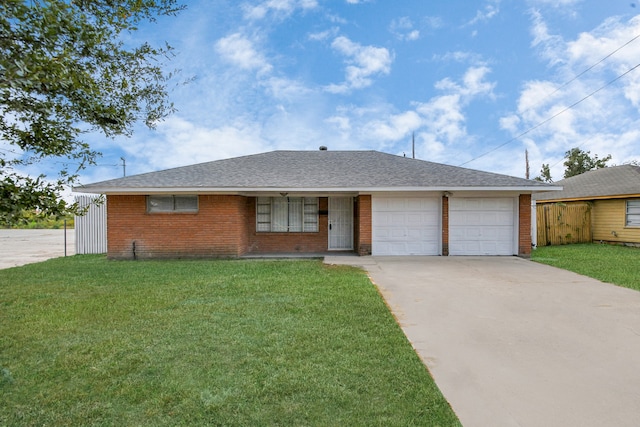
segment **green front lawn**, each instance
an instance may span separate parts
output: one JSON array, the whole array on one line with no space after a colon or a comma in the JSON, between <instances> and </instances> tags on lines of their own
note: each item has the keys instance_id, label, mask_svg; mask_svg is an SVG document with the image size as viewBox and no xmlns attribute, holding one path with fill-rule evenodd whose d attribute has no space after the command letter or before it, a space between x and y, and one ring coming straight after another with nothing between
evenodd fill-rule
<instances>
[{"instance_id":1,"label":"green front lawn","mask_svg":"<svg viewBox=\"0 0 640 427\"><path fill-rule=\"evenodd\" d=\"M531 260L565 269L606 282L640 291L640 248L600 244L574 244L570 245L539 247L532 251Z\"/></svg>"},{"instance_id":2,"label":"green front lawn","mask_svg":"<svg viewBox=\"0 0 640 427\"><path fill-rule=\"evenodd\" d=\"M394 320L377 291L362 271L348 267L327 267L316 261L179 261L111 262L101 256L74 256L0 271L0 425L99 426L223 425L254 426L280 425L445 426L460 424Z\"/></svg>"}]
</instances>

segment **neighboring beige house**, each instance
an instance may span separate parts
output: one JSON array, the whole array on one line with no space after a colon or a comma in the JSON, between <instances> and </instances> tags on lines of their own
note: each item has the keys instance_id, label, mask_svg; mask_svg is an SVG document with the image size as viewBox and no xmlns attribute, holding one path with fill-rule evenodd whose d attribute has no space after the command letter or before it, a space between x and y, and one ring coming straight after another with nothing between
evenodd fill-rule
<instances>
[{"instance_id":1,"label":"neighboring beige house","mask_svg":"<svg viewBox=\"0 0 640 427\"><path fill-rule=\"evenodd\" d=\"M624 244L640 245L640 166L628 165L623 165L593 170L583 174L562 180L555 184L563 187L562 191L533 194L533 198L536 202L538 213L554 204L563 204L566 208L584 206L590 229L591 241ZM558 222L569 222L568 217L557 213L553 215L546 215L544 219L552 224L546 224L548 228L559 225ZM540 241L541 233L538 233L538 245L544 245L545 241ZM574 230L580 229L580 224L568 224L574 226ZM540 232L544 224L538 224ZM579 221L578 216L572 221Z\"/></svg>"}]
</instances>

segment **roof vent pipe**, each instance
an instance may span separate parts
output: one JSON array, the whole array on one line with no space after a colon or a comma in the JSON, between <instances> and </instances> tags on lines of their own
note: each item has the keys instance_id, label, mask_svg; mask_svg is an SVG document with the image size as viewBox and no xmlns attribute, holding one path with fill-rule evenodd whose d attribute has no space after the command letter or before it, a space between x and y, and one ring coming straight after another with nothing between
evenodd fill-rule
<instances>
[{"instance_id":1,"label":"roof vent pipe","mask_svg":"<svg viewBox=\"0 0 640 427\"><path fill-rule=\"evenodd\" d=\"M328 150L327 146L320 146L319 149L321 151L326 151Z\"/></svg>"}]
</instances>

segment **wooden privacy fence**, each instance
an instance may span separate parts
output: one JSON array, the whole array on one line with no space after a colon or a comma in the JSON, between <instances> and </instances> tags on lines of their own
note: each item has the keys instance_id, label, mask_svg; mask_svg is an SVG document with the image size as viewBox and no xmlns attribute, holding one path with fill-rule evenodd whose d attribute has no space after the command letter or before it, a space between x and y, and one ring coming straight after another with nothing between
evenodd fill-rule
<instances>
[{"instance_id":1,"label":"wooden privacy fence","mask_svg":"<svg viewBox=\"0 0 640 427\"><path fill-rule=\"evenodd\" d=\"M557 245L575 243L588 243L592 241L591 213L591 205L586 202L575 202L566 204L561 203L553 204L537 204L536 209L537 239L537 246Z\"/></svg>"},{"instance_id":2,"label":"wooden privacy fence","mask_svg":"<svg viewBox=\"0 0 640 427\"><path fill-rule=\"evenodd\" d=\"M87 208L86 214L75 217L75 224L76 254L99 254L107 252L106 217L106 203L100 200L99 196L82 195L84 196L76 196L75 200L81 208Z\"/></svg>"}]
</instances>

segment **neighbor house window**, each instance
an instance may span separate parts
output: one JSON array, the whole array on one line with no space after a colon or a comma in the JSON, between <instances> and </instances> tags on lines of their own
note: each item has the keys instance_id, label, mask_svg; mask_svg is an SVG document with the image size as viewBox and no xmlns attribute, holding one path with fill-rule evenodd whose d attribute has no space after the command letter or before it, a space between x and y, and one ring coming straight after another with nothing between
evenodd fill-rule
<instances>
[{"instance_id":1,"label":"neighbor house window","mask_svg":"<svg viewBox=\"0 0 640 427\"><path fill-rule=\"evenodd\" d=\"M318 197L258 197L256 205L256 230L259 232L318 232Z\"/></svg>"},{"instance_id":2,"label":"neighbor house window","mask_svg":"<svg viewBox=\"0 0 640 427\"><path fill-rule=\"evenodd\" d=\"M640 227L640 200L628 200L626 203L626 226L634 226Z\"/></svg>"},{"instance_id":3,"label":"neighbor house window","mask_svg":"<svg viewBox=\"0 0 640 427\"><path fill-rule=\"evenodd\" d=\"M194 212L198 212L198 195L151 195L147 197L147 211L150 213L171 212L169 213Z\"/></svg>"}]
</instances>

